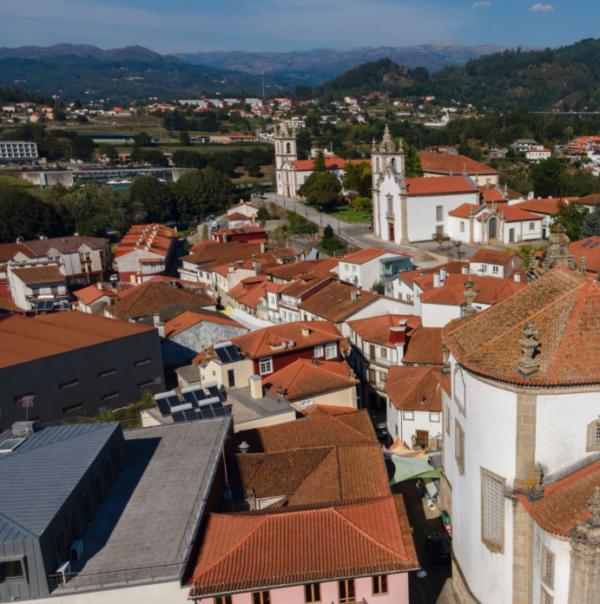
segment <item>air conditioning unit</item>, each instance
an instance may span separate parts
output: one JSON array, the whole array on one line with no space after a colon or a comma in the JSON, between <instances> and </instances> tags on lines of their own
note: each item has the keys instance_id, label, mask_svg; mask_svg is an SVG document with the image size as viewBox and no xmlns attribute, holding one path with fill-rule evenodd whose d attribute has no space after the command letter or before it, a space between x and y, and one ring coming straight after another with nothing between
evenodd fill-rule
<instances>
[{"instance_id":1,"label":"air conditioning unit","mask_svg":"<svg viewBox=\"0 0 600 604\"><path fill-rule=\"evenodd\" d=\"M71 561L76 562L80 560L83 556L84 551L83 540L75 540L71 546L70 551Z\"/></svg>"},{"instance_id":2,"label":"air conditioning unit","mask_svg":"<svg viewBox=\"0 0 600 604\"><path fill-rule=\"evenodd\" d=\"M59 566L56 571L57 574L62 575L62 581L65 585L70 578L71 573L71 569L70 562L66 562L62 562Z\"/></svg>"}]
</instances>

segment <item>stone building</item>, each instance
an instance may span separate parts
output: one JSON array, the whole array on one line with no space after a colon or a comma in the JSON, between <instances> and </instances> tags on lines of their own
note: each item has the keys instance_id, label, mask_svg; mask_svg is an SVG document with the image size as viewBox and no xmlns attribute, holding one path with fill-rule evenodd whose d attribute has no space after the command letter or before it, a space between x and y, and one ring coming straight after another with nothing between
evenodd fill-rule
<instances>
[{"instance_id":1,"label":"stone building","mask_svg":"<svg viewBox=\"0 0 600 604\"><path fill-rule=\"evenodd\" d=\"M450 395L443 393L443 446L442 507L451 515L453 531L453 585L457 601L464 603L507 604L573 604L597 602L600 585L600 493L600 358L597 351L600 340L600 284L560 263L528 287L486 311L452 322L444 328L445 366L452 378Z\"/></svg>"}]
</instances>

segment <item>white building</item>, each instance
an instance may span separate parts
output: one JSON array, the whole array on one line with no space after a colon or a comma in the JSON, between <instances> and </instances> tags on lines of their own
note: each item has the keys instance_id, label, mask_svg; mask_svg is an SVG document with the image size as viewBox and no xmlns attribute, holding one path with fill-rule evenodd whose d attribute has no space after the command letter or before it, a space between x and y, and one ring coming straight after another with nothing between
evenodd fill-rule
<instances>
[{"instance_id":1,"label":"white building","mask_svg":"<svg viewBox=\"0 0 600 604\"><path fill-rule=\"evenodd\" d=\"M526 153L527 160L534 161L539 161L547 159L551 157L551 151L542 145L540 145L531 147Z\"/></svg>"},{"instance_id":2,"label":"white building","mask_svg":"<svg viewBox=\"0 0 600 604\"><path fill-rule=\"evenodd\" d=\"M0 141L0 163L7 163L28 161L32 161L38 158L37 144L33 142L19 141Z\"/></svg>"},{"instance_id":3,"label":"white building","mask_svg":"<svg viewBox=\"0 0 600 604\"><path fill-rule=\"evenodd\" d=\"M446 367L452 374L452 394L443 396L444 468L441 487L441 505L451 516L453 539L453 586L457 601L468 604L547 603L577 604L597 602L600 589L600 560L597 553L600 536L600 419L600 365L598 358L600 294L597 284L559 264L524 290L488 310L453 325L444 332Z\"/></svg>"},{"instance_id":4,"label":"white building","mask_svg":"<svg viewBox=\"0 0 600 604\"><path fill-rule=\"evenodd\" d=\"M26 310L52 310L64 306L67 302L68 291L64 274L60 270L58 265L53 263L34 261L23 263L15 263L11 261L8 265L7 274L10 291L13 302L20 308Z\"/></svg>"},{"instance_id":5,"label":"white building","mask_svg":"<svg viewBox=\"0 0 600 604\"><path fill-rule=\"evenodd\" d=\"M435 234L446 234L449 228L448 213L465 204L479 205L479 193L473 181L467 176L450 176L434 178L404 178L404 153L402 149L397 150L386 125L384 138L378 149L373 148L371 161L373 172L373 222L375 235L386 241L391 241L404 245L414 242L431 240Z\"/></svg>"},{"instance_id":6,"label":"white building","mask_svg":"<svg viewBox=\"0 0 600 604\"><path fill-rule=\"evenodd\" d=\"M515 253L506 251L501 251L490 249L479 249L470 259L469 264L471 273L482 276L489 276L503 279L507 279L513 277L514 272L518 270L524 271L524 260Z\"/></svg>"},{"instance_id":7,"label":"white building","mask_svg":"<svg viewBox=\"0 0 600 604\"><path fill-rule=\"evenodd\" d=\"M388 397L387 418L387 431L394 443L398 440L411 449L420 448L427 449L431 452L441 450L442 446L442 391L450 392L450 376L441 374L440 367L420 366L394 366L389 369L385 390Z\"/></svg>"},{"instance_id":8,"label":"white building","mask_svg":"<svg viewBox=\"0 0 600 604\"><path fill-rule=\"evenodd\" d=\"M363 289L371 289L372 286L382 281L385 271L384 266L388 264L392 265L387 273L391 276L396 274L403 268L412 268L412 263L410 258L398 252L393 252L377 248L367 248L357 252L347 255L340 259L339 263L338 274L340 280Z\"/></svg>"}]
</instances>

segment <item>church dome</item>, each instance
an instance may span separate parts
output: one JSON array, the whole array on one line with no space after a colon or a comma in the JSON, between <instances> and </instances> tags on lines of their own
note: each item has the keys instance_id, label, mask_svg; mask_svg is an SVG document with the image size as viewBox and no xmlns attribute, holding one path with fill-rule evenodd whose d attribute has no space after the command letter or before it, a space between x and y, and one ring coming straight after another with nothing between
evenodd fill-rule
<instances>
[{"instance_id":1,"label":"church dome","mask_svg":"<svg viewBox=\"0 0 600 604\"><path fill-rule=\"evenodd\" d=\"M524 289L501 303L471 317L450 322L444 330L444 340L457 362L474 374L517 385L536 387L592 385L600 384L600 283L567 268L561 263Z\"/></svg>"}]
</instances>

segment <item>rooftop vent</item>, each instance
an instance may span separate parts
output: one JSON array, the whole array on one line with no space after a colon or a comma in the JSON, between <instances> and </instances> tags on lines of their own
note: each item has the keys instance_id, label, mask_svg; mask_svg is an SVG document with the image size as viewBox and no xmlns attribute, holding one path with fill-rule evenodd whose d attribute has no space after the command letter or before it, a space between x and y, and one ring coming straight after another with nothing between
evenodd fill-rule
<instances>
[{"instance_id":1,"label":"rooftop vent","mask_svg":"<svg viewBox=\"0 0 600 604\"><path fill-rule=\"evenodd\" d=\"M12 431L13 437L18 438L25 438L29 436L38 430L39 426L36 420L29 421L23 421L15 422L12 426Z\"/></svg>"}]
</instances>

